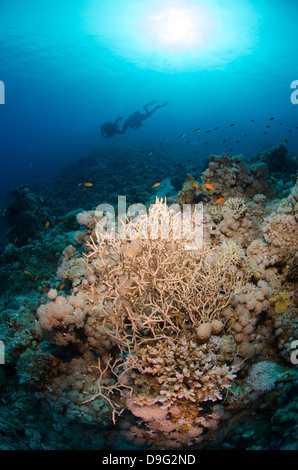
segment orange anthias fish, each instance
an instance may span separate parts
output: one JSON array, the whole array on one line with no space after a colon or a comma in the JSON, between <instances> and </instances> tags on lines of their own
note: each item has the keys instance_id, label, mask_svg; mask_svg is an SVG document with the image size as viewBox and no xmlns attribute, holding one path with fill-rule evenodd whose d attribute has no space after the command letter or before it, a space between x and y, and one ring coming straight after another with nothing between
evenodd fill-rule
<instances>
[{"instance_id":1,"label":"orange anthias fish","mask_svg":"<svg viewBox=\"0 0 298 470\"><path fill-rule=\"evenodd\" d=\"M218 204L222 203L225 199L226 198L221 198L217 200L216 203Z\"/></svg>"},{"instance_id":2,"label":"orange anthias fish","mask_svg":"<svg viewBox=\"0 0 298 470\"><path fill-rule=\"evenodd\" d=\"M49 222L48 220L45 224L44 228L47 229L49 226Z\"/></svg>"},{"instance_id":3,"label":"orange anthias fish","mask_svg":"<svg viewBox=\"0 0 298 470\"><path fill-rule=\"evenodd\" d=\"M214 191L214 189L211 184L205 184L205 186L206 188L211 190Z\"/></svg>"},{"instance_id":4,"label":"orange anthias fish","mask_svg":"<svg viewBox=\"0 0 298 470\"><path fill-rule=\"evenodd\" d=\"M59 290L63 290L65 286L66 285L62 284L59 286Z\"/></svg>"},{"instance_id":5,"label":"orange anthias fish","mask_svg":"<svg viewBox=\"0 0 298 470\"><path fill-rule=\"evenodd\" d=\"M160 185L160 183L156 183L151 187L154 188Z\"/></svg>"},{"instance_id":6,"label":"orange anthias fish","mask_svg":"<svg viewBox=\"0 0 298 470\"><path fill-rule=\"evenodd\" d=\"M195 182L194 181L193 186L197 188L201 188L201 186L197 183Z\"/></svg>"},{"instance_id":7,"label":"orange anthias fish","mask_svg":"<svg viewBox=\"0 0 298 470\"><path fill-rule=\"evenodd\" d=\"M32 274L31 273L29 270L24 270L24 273L28 275Z\"/></svg>"},{"instance_id":8,"label":"orange anthias fish","mask_svg":"<svg viewBox=\"0 0 298 470\"><path fill-rule=\"evenodd\" d=\"M93 183L84 183L85 186L89 187L93 186Z\"/></svg>"}]
</instances>

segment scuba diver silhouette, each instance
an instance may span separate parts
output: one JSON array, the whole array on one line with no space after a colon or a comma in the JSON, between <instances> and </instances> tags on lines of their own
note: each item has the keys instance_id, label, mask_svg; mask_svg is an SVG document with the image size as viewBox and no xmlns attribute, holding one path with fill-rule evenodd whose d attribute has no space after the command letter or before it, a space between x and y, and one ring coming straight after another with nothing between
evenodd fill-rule
<instances>
[{"instance_id":1,"label":"scuba diver silhouette","mask_svg":"<svg viewBox=\"0 0 298 470\"><path fill-rule=\"evenodd\" d=\"M119 130L119 126L118 121L124 118L121 116L120 116L113 122L115 123L109 122L103 123L101 126L100 130L102 137L107 138L112 137L116 134L124 134L124 131Z\"/></svg>"},{"instance_id":2,"label":"scuba diver silhouette","mask_svg":"<svg viewBox=\"0 0 298 470\"><path fill-rule=\"evenodd\" d=\"M160 105L155 105L155 106L150 112L148 109L149 106L156 104L156 100L153 100L142 107L145 111L145 113L141 113L138 111L135 112L129 116L128 117L124 123L123 128L124 133L128 128L131 128L135 130L142 126L142 121L148 118L158 109L167 105L169 103L165 102L164 104Z\"/></svg>"},{"instance_id":3,"label":"scuba diver silhouette","mask_svg":"<svg viewBox=\"0 0 298 470\"><path fill-rule=\"evenodd\" d=\"M161 105L156 105L150 112L148 107L156 104L156 99L143 106L145 113L141 113L138 111L135 112L128 117L124 123L121 131L119 127L118 121L124 118L119 116L114 123L110 122L107 122L101 125L101 135L105 138L112 137L116 134L124 134L129 127L135 130L142 126L142 121L148 118L158 109L167 105L168 103L167 101Z\"/></svg>"}]
</instances>

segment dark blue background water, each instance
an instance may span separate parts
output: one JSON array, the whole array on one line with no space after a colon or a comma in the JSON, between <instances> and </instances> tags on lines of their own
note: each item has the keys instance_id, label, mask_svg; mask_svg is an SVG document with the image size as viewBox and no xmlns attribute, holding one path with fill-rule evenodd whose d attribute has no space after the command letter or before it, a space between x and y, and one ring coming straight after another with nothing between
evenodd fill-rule
<instances>
[{"instance_id":1,"label":"dark blue background water","mask_svg":"<svg viewBox=\"0 0 298 470\"><path fill-rule=\"evenodd\" d=\"M142 37L142 22L147 11L156 12L158 5L185 9L206 3L198 1L162 2L125 0L82 0L70 1L2 0L0 4L0 79L5 83L5 104L0 106L0 146L1 164L0 185L2 193L41 174L48 174L69 161L89 154L94 148L123 146L152 145L164 141L184 150L188 138L190 152L200 149L200 157L223 153L222 139L233 141L234 154L252 155L289 138L288 149L295 152L298 142L298 107L291 103L291 81L298 79L297 62L298 45L297 26L298 3L294 0L274 1L270 0L228 1L213 0L208 3L211 12L219 6L222 12L216 20L221 21L219 33L213 32L215 44L210 52L202 46L202 51L181 51L175 43L170 51L158 48L155 41ZM121 115L126 117L152 99L170 101L167 107L159 110L136 131L129 130L125 135L103 140L99 132L101 123ZM270 116L275 116L268 134L264 135ZM206 138L205 130L221 127ZM201 146L205 140L211 141L207 146ZM201 133L192 132L198 127L202 129ZM180 139L181 133L186 133L186 139Z\"/></svg>"}]
</instances>

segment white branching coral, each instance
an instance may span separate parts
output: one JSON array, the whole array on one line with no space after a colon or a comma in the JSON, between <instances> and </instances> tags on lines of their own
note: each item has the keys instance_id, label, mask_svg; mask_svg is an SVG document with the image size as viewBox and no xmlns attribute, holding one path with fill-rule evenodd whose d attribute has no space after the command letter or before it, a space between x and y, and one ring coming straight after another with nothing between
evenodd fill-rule
<instances>
[{"instance_id":1,"label":"white branching coral","mask_svg":"<svg viewBox=\"0 0 298 470\"><path fill-rule=\"evenodd\" d=\"M156 237L148 239L137 238L132 241L118 237L103 240L99 237L89 243L90 252L86 256L88 267L91 272L93 259L99 259L103 269L98 279L102 292L101 304L103 315L103 323L106 329L122 349L129 350L137 347L138 343L167 337L178 338L187 331L192 336L194 330L202 323L207 323L220 317L221 312L227 307L232 296L241 288L243 280L239 278L235 264L239 257L231 257L231 253L220 246L205 246L198 250L185 250L186 237L176 239L164 237L155 229ZM164 228L162 217L165 209L163 201L156 204L153 220L157 227ZM127 227L128 234L137 228L130 221ZM177 219L173 218L172 222L174 231Z\"/></svg>"},{"instance_id":2,"label":"white branching coral","mask_svg":"<svg viewBox=\"0 0 298 470\"><path fill-rule=\"evenodd\" d=\"M246 212L247 208L246 204L243 198L238 198L232 197L227 199L226 199L223 206L224 210L229 209L235 211L237 214L242 215Z\"/></svg>"},{"instance_id":3,"label":"white branching coral","mask_svg":"<svg viewBox=\"0 0 298 470\"><path fill-rule=\"evenodd\" d=\"M230 240L224 240L221 245L221 247L224 252L227 256L230 261L230 264L237 265L242 264L245 258L245 252L243 248L233 240L229 239Z\"/></svg>"}]
</instances>

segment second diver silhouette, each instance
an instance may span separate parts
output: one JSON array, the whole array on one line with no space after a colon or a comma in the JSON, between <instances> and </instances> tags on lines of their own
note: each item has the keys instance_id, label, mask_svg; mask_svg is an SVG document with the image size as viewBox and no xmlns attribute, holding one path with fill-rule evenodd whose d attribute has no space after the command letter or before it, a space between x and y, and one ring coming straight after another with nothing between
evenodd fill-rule
<instances>
[{"instance_id":1,"label":"second diver silhouette","mask_svg":"<svg viewBox=\"0 0 298 470\"><path fill-rule=\"evenodd\" d=\"M112 137L116 134L124 134L124 131L119 129L119 126L118 121L124 118L122 116L117 118L116 119L113 124L113 122L106 122L101 125L100 130L102 137L107 138Z\"/></svg>"},{"instance_id":2,"label":"second diver silhouette","mask_svg":"<svg viewBox=\"0 0 298 470\"><path fill-rule=\"evenodd\" d=\"M113 137L116 134L124 134L129 127L135 130L142 126L142 122L146 119L150 117L156 110L165 106L169 103L167 102L160 105L157 105L155 100L154 100L143 106L145 113L140 113L142 112L137 111L130 115L128 117L124 122L122 130L119 129L118 121L124 118L122 116L117 118L114 123L110 122L103 123L100 129L101 135L105 138ZM153 109L149 110L148 107L154 105L155 105Z\"/></svg>"}]
</instances>

